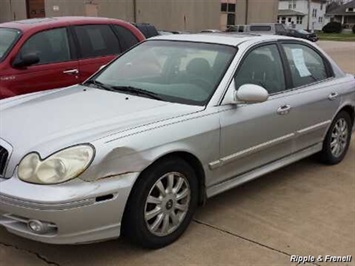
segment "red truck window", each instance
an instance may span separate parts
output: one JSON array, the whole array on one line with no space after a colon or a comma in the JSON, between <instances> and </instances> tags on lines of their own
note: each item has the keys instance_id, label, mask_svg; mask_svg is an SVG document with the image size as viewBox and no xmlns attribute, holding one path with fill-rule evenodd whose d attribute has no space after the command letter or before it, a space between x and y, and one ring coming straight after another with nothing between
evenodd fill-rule
<instances>
[{"instance_id":1,"label":"red truck window","mask_svg":"<svg viewBox=\"0 0 355 266\"><path fill-rule=\"evenodd\" d=\"M39 56L40 60L38 64L45 64L52 63L69 61L71 60L69 44L66 28L59 28L57 29L49 30L38 33L34 35L28 40L26 42L21 49L19 55L32 54L36 54Z\"/></svg>"},{"instance_id":2,"label":"red truck window","mask_svg":"<svg viewBox=\"0 0 355 266\"><path fill-rule=\"evenodd\" d=\"M84 26L75 26L74 29L78 39L79 43L79 50L82 58L91 58L110 55L115 55L121 53L121 49L120 44L116 36L109 25L86 25Z\"/></svg>"}]
</instances>

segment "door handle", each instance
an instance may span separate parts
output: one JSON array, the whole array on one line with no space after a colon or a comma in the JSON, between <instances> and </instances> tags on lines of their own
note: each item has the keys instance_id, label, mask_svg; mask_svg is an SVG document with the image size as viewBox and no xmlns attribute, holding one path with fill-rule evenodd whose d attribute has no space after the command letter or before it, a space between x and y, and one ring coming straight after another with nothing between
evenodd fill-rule
<instances>
[{"instance_id":1,"label":"door handle","mask_svg":"<svg viewBox=\"0 0 355 266\"><path fill-rule=\"evenodd\" d=\"M277 113L280 115L285 115L289 113L291 109L291 106L289 105L284 105L282 106L277 109Z\"/></svg>"},{"instance_id":2,"label":"door handle","mask_svg":"<svg viewBox=\"0 0 355 266\"><path fill-rule=\"evenodd\" d=\"M79 70L77 69L69 69L71 70L67 70L63 71L64 74L73 75L79 74Z\"/></svg>"},{"instance_id":3,"label":"door handle","mask_svg":"<svg viewBox=\"0 0 355 266\"><path fill-rule=\"evenodd\" d=\"M332 93L328 96L329 101L330 100L331 101L335 100L338 96L338 93L334 92Z\"/></svg>"}]
</instances>

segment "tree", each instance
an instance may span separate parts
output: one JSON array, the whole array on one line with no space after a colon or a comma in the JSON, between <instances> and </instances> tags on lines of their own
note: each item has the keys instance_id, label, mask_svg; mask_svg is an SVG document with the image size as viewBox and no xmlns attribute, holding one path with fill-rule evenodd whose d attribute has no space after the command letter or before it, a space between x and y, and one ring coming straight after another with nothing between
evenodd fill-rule
<instances>
[{"instance_id":1,"label":"tree","mask_svg":"<svg viewBox=\"0 0 355 266\"><path fill-rule=\"evenodd\" d=\"M340 33L342 31L342 27L341 23L337 22L330 22L324 26L322 30L325 33Z\"/></svg>"}]
</instances>

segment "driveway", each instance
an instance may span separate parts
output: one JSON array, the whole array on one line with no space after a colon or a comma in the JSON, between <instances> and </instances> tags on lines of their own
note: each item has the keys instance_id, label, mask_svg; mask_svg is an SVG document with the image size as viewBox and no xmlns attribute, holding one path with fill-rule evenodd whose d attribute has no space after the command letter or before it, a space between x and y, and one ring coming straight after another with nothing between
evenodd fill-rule
<instances>
[{"instance_id":1,"label":"driveway","mask_svg":"<svg viewBox=\"0 0 355 266\"><path fill-rule=\"evenodd\" d=\"M353 255L351 263L324 263L317 262L305 265L355 265L355 137L352 142L347 156L341 164L331 167L320 164L313 158L306 159L227 192L209 200L206 205L198 210L193 222L182 238L172 245L163 249L154 251L142 250L122 240L118 240L88 245L72 246L58 246L42 244L17 237L8 233L1 227L0 232L0 265L145 265L149 264L160 265L184 265L188 264L209 265L298 265L298 263L289 261L292 255L315 256L333 255L338 256ZM355 74L355 43L328 42L324 41L318 44L327 51L344 70Z\"/></svg>"}]
</instances>

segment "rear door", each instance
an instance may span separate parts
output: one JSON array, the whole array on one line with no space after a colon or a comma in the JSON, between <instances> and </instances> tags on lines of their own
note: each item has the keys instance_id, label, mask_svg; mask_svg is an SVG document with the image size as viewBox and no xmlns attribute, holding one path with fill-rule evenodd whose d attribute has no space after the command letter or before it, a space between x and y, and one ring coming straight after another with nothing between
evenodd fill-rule
<instances>
[{"instance_id":1,"label":"rear door","mask_svg":"<svg viewBox=\"0 0 355 266\"><path fill-rule=\"evenodd\" d=\"M99 24L97 25L80 25L72 27L72 31L75 35L75 37L78 47L79 64L80 76L80 82L85 80L98 70L101 66L106 64L116 57L116 56L122 52L121 45L111 25Z\"/></svg>"},{"instance_id":2,"label":"rear door","mask_svg":"<svg viewBox=\"0 0 355 266\"><path fill-rule=\"evenodd\" d=\"M283 42L282 46L285 52L285 57L290 70L293 86L286 94L290 96L288 103L290 107L290 111L288 115L289 119L294 122L290 125L296 136L293 151L299 151L322 142L327 129L330 125L331 121L340 105L341 97L341 93L334 78L330 64L315 48L302 42Z\"/></svg>"},{"instance_id":3,"label":"rear door","mask_svg":"<svg viewBox=\"0 0 355 266\"><path fill-rule=\"evenodd\" d=\"M12 72L16 79L16 80L11 87L15 94L20 94L56 88L64 87L78 83L78 62L72 55L71 48L72 46L69 37L67 27L62 27L43 31L37 33L28 38L24 43L17 55L15 60L26 54L37 54L40 59L39 63L25 68L14 68Z\"/></svg>"}]
</instances>

